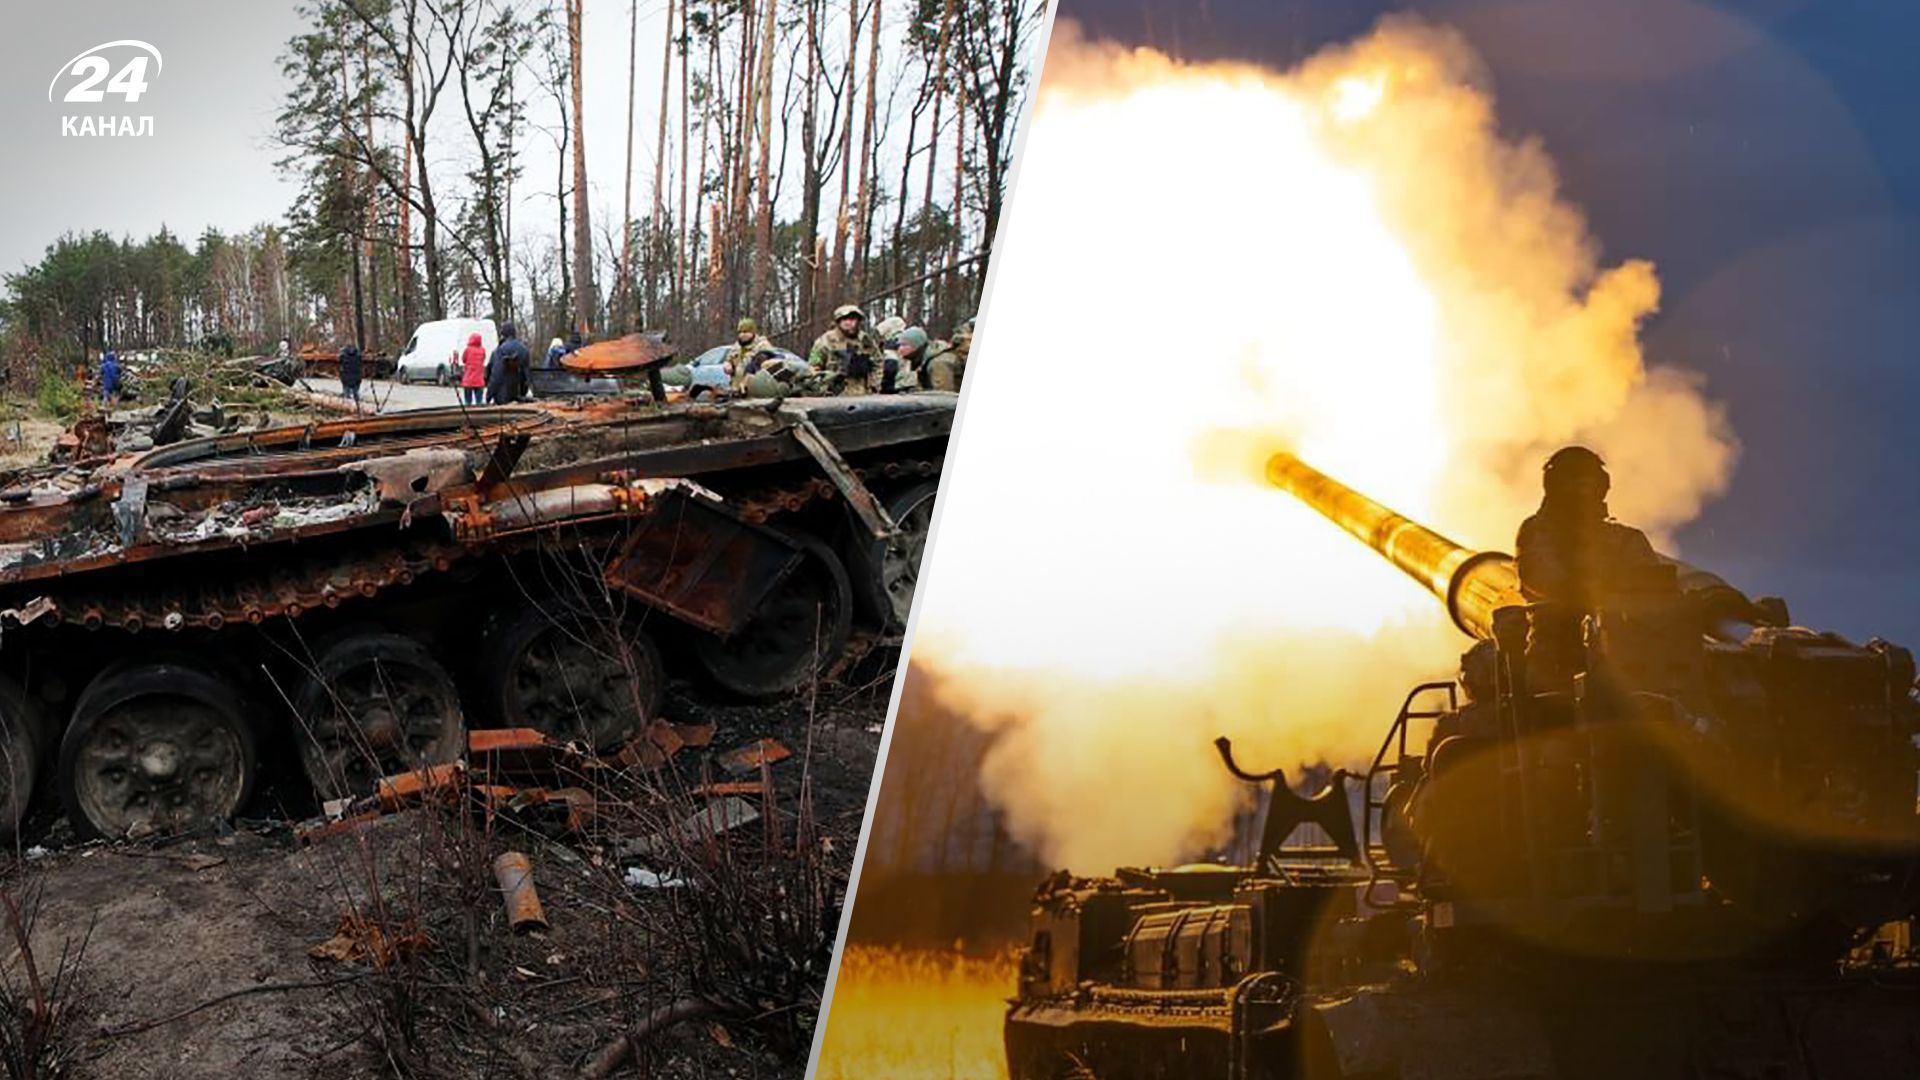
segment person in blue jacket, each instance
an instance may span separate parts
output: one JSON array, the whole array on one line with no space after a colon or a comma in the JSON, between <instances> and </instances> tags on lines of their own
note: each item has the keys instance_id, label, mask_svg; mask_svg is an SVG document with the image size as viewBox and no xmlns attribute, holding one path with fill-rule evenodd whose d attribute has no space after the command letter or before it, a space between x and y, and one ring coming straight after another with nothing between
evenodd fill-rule
<instances>
[{"instance_id":1,"label":"person in blue jacket","mask_svg":"<svg viewBox=\"0 0 1920 1080\"><path fill-rule=\"evenodd\" d=\"M99 369L101 392L101 403L104 408L119 396L122 371L116 355L113 351L109 350L104 352Z\"/></svg>"}]
</instances>

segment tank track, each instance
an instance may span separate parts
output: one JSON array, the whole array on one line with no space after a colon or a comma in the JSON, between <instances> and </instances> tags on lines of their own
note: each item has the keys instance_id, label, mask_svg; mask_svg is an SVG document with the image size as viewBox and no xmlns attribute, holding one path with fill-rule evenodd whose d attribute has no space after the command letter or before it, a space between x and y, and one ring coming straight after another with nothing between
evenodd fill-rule
<instances>
[{"instance_id":1,"label":"tank track","mask_svg":"<svg viewBox=\"0 0 1920 1080\"><path fill-rule=\"evenodd\" d=\"M743 519L761 525L778 514L797 512L816 501L837 498L839 493L829 479L813 477L797 484L753 489L730 500ZM863 483L870 485L877 481L916 478L932 478L942 471L944 458L929 459L899 460L853 468Z\"/></svg>"},{"instance_id":2,"label":"tank track","mask_svg":"<svg viewBox=\"0 0 1920 1080\"><path fill-rule=\"evenodd\" d=\"M252 558L237 572L218 573L221 584L184 583L142 593L77 592L50 596L53 607L35 621L54 626L64 623L91 629L119 629L136 633L146 630L178 631L190 629L218 630L228 625L259 624L278 617L296 618L313 611L337 607L348 599L371 598L392 587L408 585L428 574L447 571L477 553L450 541L412 539L400 545L358 555L299 555L289 560Z\"/></svg>"}]
</instances>

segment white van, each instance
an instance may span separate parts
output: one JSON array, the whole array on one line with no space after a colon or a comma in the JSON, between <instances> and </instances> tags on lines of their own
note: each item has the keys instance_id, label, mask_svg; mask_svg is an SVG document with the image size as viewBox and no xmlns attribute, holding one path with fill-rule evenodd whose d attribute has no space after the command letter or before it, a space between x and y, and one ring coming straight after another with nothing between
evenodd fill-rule
<instances>
[{"instance_id":1,"label":"white van","mask_svg":"<svg viewBox=\"0 0 1920 1080\"><path fill-rule=\"evenodd\" d=\"M462 366L461 357L471 334L478 333L489 357L498 343L497 327L492 319L457 318L429 322L419 325L396 362L395 377L400 383L430 382L445 386L459 386Z\"/></svg>"}]
</instances>

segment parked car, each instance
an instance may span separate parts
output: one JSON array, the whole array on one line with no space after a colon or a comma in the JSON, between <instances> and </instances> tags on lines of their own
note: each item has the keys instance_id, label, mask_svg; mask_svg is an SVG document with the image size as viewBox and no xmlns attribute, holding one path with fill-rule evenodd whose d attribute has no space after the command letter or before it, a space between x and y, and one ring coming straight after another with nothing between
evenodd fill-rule
<instances>
[{"instance_id":1,"label":"parked car","mask_svg":"<svg viewBox=\"0 0 1920 1080\"><path fill-rule=\"evenodd\" d=\"M421 323L394 364L395 378L401 383L429 382L444 386L453 386L460 382L461 364L460 355L472 334L479 333L489 357L498 344L498 334L494 321L490 319L455 318Z\"/></svg>"},{"instance_id":2,"label":"parked car","mask_svg":"<svg viewBox=\"0 0 1920 1080\"><path fill-rule=\"evenodd\" d=\"M536 366L529 373L529 389L532 397L539 398L573 397L618 395L622 388L618 380L608 375L583 373L561 368L544 368Z\"/></svg>"}]
</instances>

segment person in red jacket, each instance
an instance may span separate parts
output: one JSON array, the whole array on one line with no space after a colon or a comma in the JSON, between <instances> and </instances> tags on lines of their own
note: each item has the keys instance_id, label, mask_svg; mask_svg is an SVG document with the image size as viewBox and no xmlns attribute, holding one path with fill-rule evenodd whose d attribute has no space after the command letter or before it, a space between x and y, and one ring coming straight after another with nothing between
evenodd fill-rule
<instances>
[{"instance_id":1,"label":"person in red jacket","mask_svg":"<svg viewBox=\"0 0 1920 1080\"><path fill-rule=\"evenodd\" d=\"M461 385L463 393L463 404L473 406L483 404L486 381L486 365L487 353L480 334L472 333L461 357L462 369Z\"/></svg>"}]
</instances>

